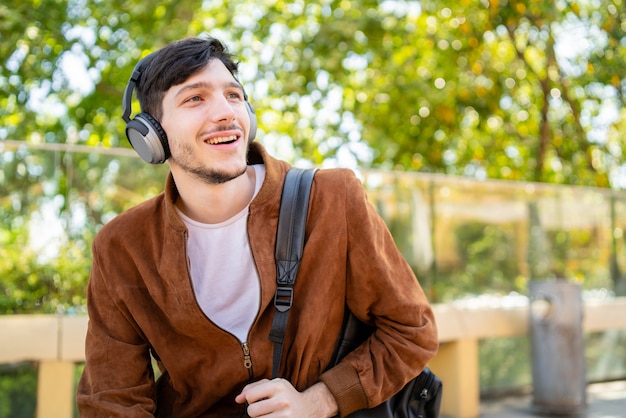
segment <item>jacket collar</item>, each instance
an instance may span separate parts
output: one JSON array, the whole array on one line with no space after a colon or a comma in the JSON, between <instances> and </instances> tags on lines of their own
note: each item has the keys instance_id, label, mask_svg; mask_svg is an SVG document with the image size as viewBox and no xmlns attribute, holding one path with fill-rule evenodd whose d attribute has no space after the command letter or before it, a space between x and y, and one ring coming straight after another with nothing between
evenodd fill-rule
<instances>
[{"instance_id":1,"label":"jacket collar","mask_svg":"<svg viewBox=\"0 0 626 418\"><path fill-rule=\"evenodd\" d=\"M266 172L264 181L261 188L251 204L251 208L255 208L263 206L276 200L277 190L282 187L285 174L289 167L287 163L276 159L270 156L267 151L257 140L250 144L248 155L248 165L260 164L264 164ZM166 215L169 223L172 228L182 231L186 229L185 225L176 210L175 203L180 196L173 177L170 171L167 177L164 190L165 198Z\"/></svg>"}]
</instances>

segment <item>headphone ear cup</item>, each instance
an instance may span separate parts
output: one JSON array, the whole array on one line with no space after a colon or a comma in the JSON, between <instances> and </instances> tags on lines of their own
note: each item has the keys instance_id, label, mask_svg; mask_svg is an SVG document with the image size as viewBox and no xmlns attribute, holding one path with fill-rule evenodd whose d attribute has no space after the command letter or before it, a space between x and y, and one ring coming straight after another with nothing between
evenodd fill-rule
<instances>
[{"instance_id":1,"label":"headphone ear cup","mask_svg":"<svg viewBox=\"0 0 626 418\"><path fill-rule=\"evenodd\" d=\"M126 126L126 134L129 141L134 149L144 161L153 164L162 164L169 158L170 152L166 134L159 122L148 113L140 113L134 119L129 121Z\"/></svg>"},{"instance_id":2,"label":"headphone ear cup","mask_svg":"<svg viewBox=\"0 0 626 418\"><path fill-rule=\"evenodd\" d=\"M249 140L249 142L251 142L255 139L257 130L257 120L256 116L255 111L252 105L246 100L247 101L245 101L250 121Z\"/></svg>"}]
</instances>

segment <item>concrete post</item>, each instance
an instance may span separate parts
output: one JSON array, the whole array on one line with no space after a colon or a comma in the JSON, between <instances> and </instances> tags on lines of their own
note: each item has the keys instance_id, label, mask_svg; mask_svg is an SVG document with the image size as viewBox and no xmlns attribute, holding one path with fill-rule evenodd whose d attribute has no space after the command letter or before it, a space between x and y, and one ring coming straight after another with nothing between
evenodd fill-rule
<instances>
[{"instance_id":1,"label":"concrete post","mask_svg":"<svg viewBox=\"0 0 626 418\"><path fill-rule=\"evenodd\" d=\"M37 407L36 418L73 418L74 393L74 364L70 362L50 361L41 361L39 365L37 397Z\"/></svg>"},{"instance_id":2,"label":"concrete post","mask_svg":"<svg viewBox=\"0 0 626 418\"><path fill-rule=\"evenodd\" d=\"M579 413L586 408L586 370L583 333L583 307L580 286L565 280L555 280L553 281L535 281L530 283L530 323L533 387L533 407L542 413L567 414Z\"/></svg>"}]
</instances>

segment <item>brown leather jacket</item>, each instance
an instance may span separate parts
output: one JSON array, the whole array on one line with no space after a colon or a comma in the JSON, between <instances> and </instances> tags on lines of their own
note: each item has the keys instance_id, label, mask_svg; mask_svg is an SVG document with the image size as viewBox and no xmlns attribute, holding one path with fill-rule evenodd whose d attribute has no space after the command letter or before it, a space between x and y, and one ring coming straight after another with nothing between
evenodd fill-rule
<instances>
[{"instance_id":1,"label":"brown leather jacket","mask_svg":"<svg viewBox=\"0 0 626 418\"><path fill-rule=\"evenodd\" d=\"M266 168L265 182L250 206L248 229L251 248L261 282L261 306L246 343L219 328L206 317L195 298L187 265L185 226L173 207L177 192L172 176L168 178L164 193L120 215L103 227L93 243L93 264L88 290L89 327L86 342L86 365L78 387L77 401L81 417L245 417L245 407L233 401L246 383L271 376L273 344L268 338L274 311L273 298L276 287L274 247L281 190L288 164L270 157L258 143L252 143L249 164L264 163ZM434 316L416 278L398 250L384 223L367 201L364 188L349 169L318 170L313 184L304 253L294 292L294 306L290 313L280 373L300 391L322 380L336 398L342 416L358 409L375 406L390 396L421 370L435 353L438 346ZM341 326L346 303L358 317L377 326L376 334L336 366L327 370ZM158 359L163 373L155 384L151 355ZM213 280L229 280L225 276Z\"/></svg>"}]
</instances>

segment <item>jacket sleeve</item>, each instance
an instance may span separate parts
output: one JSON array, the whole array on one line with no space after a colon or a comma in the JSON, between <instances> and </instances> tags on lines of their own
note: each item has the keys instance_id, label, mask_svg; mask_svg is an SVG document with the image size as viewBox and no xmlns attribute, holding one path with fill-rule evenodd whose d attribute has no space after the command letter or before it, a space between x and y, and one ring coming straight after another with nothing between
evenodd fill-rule
<instances>
[{"instance_id":1,"label":"jacket sleeve","mask_svg":"<svg viewBox=\"0 0 626 418\"><path fill-rule=\"evenodd\" d=\"M374 325L376 329L370 338L343 359L340 363L323 374L320 378L328 387L339 405L340 415L344 416L358 409L374 407L392 396L421 371L438 350L438 338L434 315L425 295L414 273L398 249L385 223L368 201L364 188L354 174L347 174L345 181L345 223L348 236L346 294L347 307L361 320Z\"/></svg>"},{"instance_id":2,"label":"jacket sleeve","mask_svg":"<svg viewBox=\"0 0 626 418\"><path fill-rule=\"evenodd\" d=\"M132 318L113 298L107 282L111 277L105 277L101 265L114 265L114 260L110 260L105 264L101 259L94 241L93 250L93 264L88 287L87 296L89 323L86 338L86 363L77 388L77 404L80 416L93 418L100 417L123 417L128 418L153 417L156 409L154 377L149 349L137 327L133 326Z\"/></svg>"}]
</instances>

